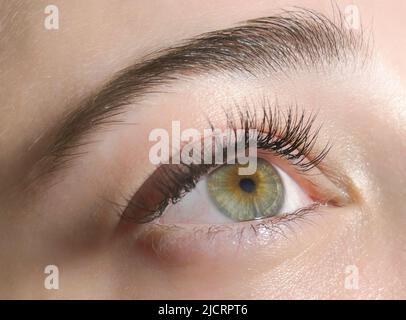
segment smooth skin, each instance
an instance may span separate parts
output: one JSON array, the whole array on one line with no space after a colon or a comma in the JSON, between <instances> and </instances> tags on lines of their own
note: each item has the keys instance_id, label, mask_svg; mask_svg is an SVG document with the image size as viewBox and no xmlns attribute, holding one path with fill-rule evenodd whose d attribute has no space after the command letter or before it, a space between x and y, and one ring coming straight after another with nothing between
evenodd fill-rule
<instances>
[{"instance_id":1,"label":"smooth skin","mask_svg":"<svg viewBox=\"0 0 406 320\"><path fill-rule=\"evenodd\" d=\"M406 299L406 211L403 206L406 195L406 59L406 22L404 18L406 3L402 0L336 1L341 10L349 3L358 6L364 28L373 38L373 61L367 69L349 73L330 69L328 80L311 73L297 74L277 83L261 81L255 84L245 79L231 83L217 77L205 77L186 83L181 81L171 84L171 93L154 95L145 101L146 108L129 114L126 120L139 126L123 126L98 133L96 140L101 141L77 163L48 183L25 189L24 181L51 140L48 130L62 121L65 114L82 99L96 90L116 73L144 55L205 32L230 27L244 20L272 15L291 6L299 6L332 15L331 1L246 1L232 0L210 1L124 1L120 0L52 1L59 8L60 30L45 30L44 25L46 1L4 1L0 2L0 166L0 298L81 298L132 299L159 298L318 299ZM328 208L288 228L285 235L252 241L234 250L230 236L222 235L208 246L205 237L189 239L191 233L150 235L139 240L133 232L121 229L117 217L102 199L117 199L118 190L137 190L155 167L148 161L148 134L154 128L168 128L172 119L180 120L187 127L202 128L203 108L221 125L223 120L218 109L219 102L226 105L231 97L255 95L258 88L269 87L278 95L279 103L295 101L320 110L317 120L324 124L321 142L332 141L334 145L325 162L344 181L352 200L350 204L337 208ZM57 265L59 270L59 290L47 290L44 285L47 275L44 271L47 265ZM359 278L356 286L348 285L348 279L355 275ZM160 248L150 248L154 237L159 237Z\"/></svg>"}]
</instances>

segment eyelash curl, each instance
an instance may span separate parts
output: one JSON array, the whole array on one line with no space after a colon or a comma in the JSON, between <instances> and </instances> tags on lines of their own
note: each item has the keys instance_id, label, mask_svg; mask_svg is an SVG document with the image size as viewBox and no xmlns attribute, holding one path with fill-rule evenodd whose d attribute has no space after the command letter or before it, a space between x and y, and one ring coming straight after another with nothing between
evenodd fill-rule
<instances>
[{"instance_id":1,"label":"eyelash curl","mask_svg":"<svg viewBox=\"0 0 406 320\"><path fill-rule=\"evenodd\" d=\"M234 140L235 145L242 143L248 148L250 139L256 139L257 148L286 160L302 174L319 165L332 147L328 142L318 154L312 154L321 126L313 129L316 115L311 112L308 116L305 110L291 107L282 112L278 106L272 107L265 103L260 118L257 113L248 108L242 109L237 107L238 112L234 116L226 112L227 120L227 126L238 140ZM145 205L150 201L140 192L143 187L130 199L125 199L125 205L121 207L125 210L121 210L121 218L137 223L146 223L161 217L168 205L177 203L188 193L194 189L201 177L208 173L214 167L219 165L214 163L210 164L161 164L149 179L149 186L159 194L157 204L152 207ZM251 128L256 130L256 136L250 136ZM143 212L141 217L133 215L138 211ZM238 139L237 131L242 129L243 133ZM223 148L224 155L227 148ZM210 124L213 131L214 126Z\"/></svg>"}]
</instances>

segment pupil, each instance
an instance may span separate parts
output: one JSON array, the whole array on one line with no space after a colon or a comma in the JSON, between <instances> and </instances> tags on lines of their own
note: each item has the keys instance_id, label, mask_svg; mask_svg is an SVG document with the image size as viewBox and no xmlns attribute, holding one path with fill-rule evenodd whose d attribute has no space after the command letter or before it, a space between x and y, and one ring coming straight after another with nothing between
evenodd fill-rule
<instances>
[{"instance_id":1,"label":"pupil","mask_svg":"<svg viewBox=\"0 0 406 320\"><path fill-rule=\"evenodd\" d=\"M250 193L254 191L255 191L256 186L254 181L252 179L248 178L242 178L241 180L240 178L239 184L240 188L245 192Z\"/></svg>"}]
</instances>

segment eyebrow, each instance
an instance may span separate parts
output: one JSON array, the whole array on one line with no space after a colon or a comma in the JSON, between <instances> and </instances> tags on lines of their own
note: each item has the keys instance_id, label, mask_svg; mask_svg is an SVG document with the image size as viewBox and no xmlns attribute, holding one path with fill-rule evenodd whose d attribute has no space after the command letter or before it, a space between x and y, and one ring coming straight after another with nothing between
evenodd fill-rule
<instances>
[{"instance_id":1,"label":"eyebrow","mask_svg":"<svg viewBox=\"0 0 406 320\"><path fill-rule=\"evenodd\" d=\"M120 72L98 92L86 98L80 105L67 115L59 126L53 129L53 141L39 162L40 172L50 173L64 166L81 153L77 151L79 147L91 142L88 137L98 129L122 121L119 116L128 111L128 107L140 102L145 95L156 92L159 87L179 80L190 79L196 76L217 73L235 74L237 72L256 77L273 73L303 70L322 70L338 64L348 64L357 61L365 61L369 51L367 42L363 40L362 29L356 32L347 28L341 12L332 20L322 14L306 9L296 9L268 17L250 20L234 27L202 34L177 45L156 52Z\"/></svg>"}]
</instances>

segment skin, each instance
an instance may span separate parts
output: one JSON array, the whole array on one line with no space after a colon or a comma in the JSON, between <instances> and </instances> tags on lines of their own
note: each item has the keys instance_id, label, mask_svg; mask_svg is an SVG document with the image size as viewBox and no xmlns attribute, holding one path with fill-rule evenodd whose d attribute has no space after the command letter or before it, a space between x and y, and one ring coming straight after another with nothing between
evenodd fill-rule
<instances>
[{"instance_id":1,"label":"skin","mask_svg":"<svg viewBox=\"0 0 406 320\"><path fill-rule=\"evenodd\" d=\"M128 123L138 122L139 126L120 126L97 134L98 143L77 163L53 179L52 183L37 184L34 189L24 189L21 184L51 140L46 131L60 121L69 109L100 86L114 74L146 54L204 32L230 27L243 20L271 15L292 5L313 9L331 16L331 1L176 1L94 1L54 1L60 12L60 30L50 32L43 27L45 1L2 3L8 10L0 10L7 27L0 32L0 96L2 116L0 122L0 298L96 298L119 299L167 298L310 299L406 299L406 213L403 205L406 194L406 173L404 156L406 151L406 81L404 1L336 1L340 9L351 3L358 6L365 29L369 29L374 40L374 57L368 68L352 73L332 68L327 77L312 73L295 74L278 81L259 79L257 84L244 78L228 82L219 76L207 76L186 83L181 81L171 85L169 93L150 96L144 103L149 107L132 111L125 117ZM193 235L192 231L155 230L140 235L134 226L123 225L103 199L118 199L121 192L128 193L139 188L155 168L148 159L148 134L155 128L169 129L170 120L180 120L184 127L204 128L204 108L220 128L225 123L217 105L228 105L231 100L263 93L265 86L275 93L282 108L293 101L298 101L307 109L318 109L317 122L324 125L317 149L333 139L334 146L324 162L344 182L342 187L351 199L342 206L324 208L289 226L283 226L284 235L276 234L232 245L235 234L219 233L211 243L204 234ZM58 265L60 278L58 291L44 289L46 265ZM348 289L345 284L353 269L353 265L359 272L359 288ZM320 189L326 189L329 184L327 178L318 181Z\"/></svg>"}]
</instances>

